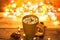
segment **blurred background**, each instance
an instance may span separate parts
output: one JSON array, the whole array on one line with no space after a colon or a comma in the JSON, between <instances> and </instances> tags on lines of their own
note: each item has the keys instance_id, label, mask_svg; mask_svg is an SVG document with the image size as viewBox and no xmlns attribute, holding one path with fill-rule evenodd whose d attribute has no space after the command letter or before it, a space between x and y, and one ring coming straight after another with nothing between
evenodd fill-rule
<instances>
[{"instance_id":1,"label":"blurred background","mask_svg":"<svg viewBox=\"0 0 60 40\"><path fill-rule=\"evenodd\" d=\"M22 17L26 15L32 15L30 14L38 16L39 20L40 23L41 21L44 22L45 25L49 28L60 28L60 0L34 0L36 1L32 0L0 0L0 28L17 28L19 27L17 26L22 27Z\"/></svg>"}]
</instances>

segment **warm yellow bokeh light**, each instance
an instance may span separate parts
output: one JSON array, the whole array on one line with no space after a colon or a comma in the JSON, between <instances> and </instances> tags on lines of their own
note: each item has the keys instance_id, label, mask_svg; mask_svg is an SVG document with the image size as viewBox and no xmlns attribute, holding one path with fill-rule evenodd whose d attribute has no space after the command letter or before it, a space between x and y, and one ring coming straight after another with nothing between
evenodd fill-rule
<instances>
[{"instance_id":1,"label":"warm yellow bokeh light","mask_svg":"<svg viewBox=\"0 0 60 40\"><path fill-rule=\"evenodd\" d=\"M5 12L8 12L10 10L7 8L6 7Z\"/></svg>"},{"instance_id":2,"label":"warm yellow bokeh light","mask_svg":"<svg viewBox=\"0 0 60 40\"><path fill-rule=\"evenodd\" d=\"M16 16L12 15L7 16L10 18L16 18Z\"/></svg>"},{"instance_id":3,"label":"warm yellow bokeh light","mask_svg":"<svg viewBox=\"0 0 60 40\"><path fill-rule=\"evenodd\" d=\"M21 11L21 12L25 12L24 11L23 7L21 7L17 9Z\"/></svg>"},{"instance_id":4,"label":"warm yellow bokeh light","mask_svg":"<svg viewBox=\"0 0 60 40\"><path fill-rule=\"evenodd\" d=\"M18 8L17 7L16 12L20 12L20 8ZM23 9L22 7L21 9Z\"/></svg>"},{"instance_id":5,"label":"warm yellow bokeh light","mask_svg":"<svg viewBox=\"0 0 60 40\"><path fill-rule=\"evenodd\" d=\"M32 10L33 8L33 6L31 6L30 5L29 10Z\"/></svg>"},{"instance_id":6,"label":"warm yellow bokeh light","mask_svg":"<svg viewBox=\"0 0 60 40\"><path fill-rule=\"evenodd\" d=\"M16 4L15 3L11 5L13 6L11 7L16 8Z\"/></svg>"},{"instance_id":7,"label":"warm yellow bokeh light","mask_svg":"<svg viewBox=\"0 0 60 40\"><path fill-rule=\"evenodd\" d=\"M23 14L24 16L32 14L29 12L24 12Z\"/></svg>"},{"instance_id":8,"label":"warm yellow bokeh light","mask_svg":"<svg viewBox=\"0 0 60 40\"><path fill-rule=\"evenodd\" d=\"M58 8L58 11L60 11L60 8Z\"/></svg>"},{"instance_id":9,"label":"warm yellow bokeh light","mask_svg":"<svg viewBox=\"0 0 60 40\"><path fill-rule=\"evenodd\" d=\"M16 16L20 16L21 14L22 13L18 12L17 11Z\"/></svg>"},{"instance_id":10,"label":"warm yellow bokeh light","mask_svg":"<svg viewBox=\"0 0 60 40\"><path fill-rule=\"evenodd\" d=\"M40 22L41 21L46 21L48 17L48 15L44 15L46 16L38 16Z\"/></svg>"},{"instance_id":11,"label":"warm yellow bokeh light","mask_svg":"<svg viewBox=\"0 0 60 40\"><path fill-rule=\"evenodd\" d=\"M39 5L42 6L43 4L43 2L40 2Z\"/></svg>"},{"instance_id":12,"label":"warm yellow bokeh light","mask_svg":"<svg viewBox=\"0 0 60 40\"><path fill-rule=\"evenodd\" d=\"M9 12L5 12L3 13L4 17L7 17L9 14Z\"/></svg>"},{"instance_id":13,"label":"warm yellow bokeh light","mask_svg":"<svg viewBox=\"0 0 60 40\"><path fill-rule=\"evenodd\" d=\"M54 25L58 25L59 23L59 21L54 21L53 23Z\"/></svg>"},{"instance_id":14,"label":"warm yellow bokeh light","mask_svg":"<svg viewBox=\"0 0 60 40\"><path fill-rule=\"evenodd\" d=\"M10 9L8 10L12 12L14 10Z\"/></svg>"},{"instance_id":15,"label":"warm yellow bokeh light","mask_svg":"<svg viewBox=\"0 0 60 40\"><path fill-rule=\"evenodd\" d=\"M48 14L51 18L51 20L57 20L57 18L53 12L48 12Z\"/></svg>"},{"instance_id":16,"label":"warm yellow bokeh light","mask_svg":"<svg viewBox=\"0 0 60 40\"><path fill-rule=\"evenodd\" d=\"M52 20L56 20L58 19L54 16L52 16L51 18Z\"/></svg>"},{"instance_id":17,"label":"warm yellow bokeh light","mask_svg":"<svg viewBox=\"0 0 60 40\"><path fill-rule=\"evenodd\" d=\"M28 4L30 7L31 3L32 2L27 2L27 6Z\"/></svg>"}]
</instances>

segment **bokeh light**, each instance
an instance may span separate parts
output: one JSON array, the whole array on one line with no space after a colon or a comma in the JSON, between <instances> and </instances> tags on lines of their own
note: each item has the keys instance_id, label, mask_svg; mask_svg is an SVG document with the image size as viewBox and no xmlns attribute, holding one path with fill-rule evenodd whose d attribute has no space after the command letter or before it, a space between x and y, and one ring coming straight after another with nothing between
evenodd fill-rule
<instances>
[{"instance_id":1,"label":"bokeh light","mask_svg":"<svg viewBox=\"0 0 60 40\"><path fill-rule=\"evenodd\" d=\"M3 13L4 17L8 17L9 13L10 12L5 12Z\"/></svg>"},{"instance_id":2,"label":"bokeh light","mask_svg":"<svg viewBox=\"0 0 60 40\"><path fill-rule=\"evenodd\" d=\"M58 8L58 11L60 11L60 8Z\"/></svg>"},{"instance_id":3,"label":"bokeh light","mask_svg":"<svg viewBox=\"0 0 60 40\"><path fill-rule=\"evenodd\" d=\"M23 17L23 16L30 15L34 15L38 16L39 20L40 21L44 21L42 22L47 21L48 17L49 18L51 22L52 21L54 22L52 24L56 25L60 22L57 22L58 20L56 15L55 15L57 12L57 10L60 11L60 8L56 9L55 8L52 4L51 5L49 1L48 4L46 4L42 1L38 2L26 1L23 2L19 5L17 5L18 1L17 3L13 0L11 0L11 4L7 5L5 11L4 15L3 13L4 17L12 18L14 21L18 21L16 20L19 19ZM8 13L9 12L11 13ZM12 14L14 15L11 15Z\"/></svg>"},{"instance_id":4,"label":"bokeh light","mask_svg":"<svg viewBox=\"0 0 60 40\"><path fill-rule=\"evenodd\" d=\"M53 24L56 25L54 26L59 25L59 21L54 21Z\"/></svg>"},{"instance_id":5,"label":"bokeh light","mask_svg":"<svg viewBox=\"0 0 60 40\"><path fill-rule=\"evenodd\" d=\"M11 5L13 6L11 7L16 8L16 4L15 3Z\"/></svg>"}]
</instances>

